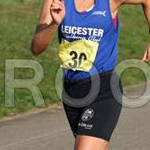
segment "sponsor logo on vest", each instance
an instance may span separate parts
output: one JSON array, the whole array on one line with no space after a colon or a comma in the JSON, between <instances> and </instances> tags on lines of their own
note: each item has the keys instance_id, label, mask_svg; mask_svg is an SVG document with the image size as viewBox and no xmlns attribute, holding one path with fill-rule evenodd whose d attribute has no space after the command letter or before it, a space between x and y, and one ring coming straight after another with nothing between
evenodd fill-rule
<instances>
[{"instance_id":1,"label":"sponsor logo on vest","mask_svg":"<svg viewBox=\"0 0 150 150\"><path fill-rule=\"evenodd\" d=\"M100 15L106 17L106 12L108 11L104 10L106 11L94 11L92 15Z\"/></svg>"},{"instance_id":2,"label":"sponsor logo on vest","mask_svg":"<svg viewBox=\"0 0 150 150\"><path fill-rule=\"evenodd\" d=\"M63 36L67 38L68 39L85 39L93 41L100 42L104 34L104 30L103 29L95 28L80 27L72 26L62 25L61 28L61 30L63 34Z\"/></svg>"}]
</instances>

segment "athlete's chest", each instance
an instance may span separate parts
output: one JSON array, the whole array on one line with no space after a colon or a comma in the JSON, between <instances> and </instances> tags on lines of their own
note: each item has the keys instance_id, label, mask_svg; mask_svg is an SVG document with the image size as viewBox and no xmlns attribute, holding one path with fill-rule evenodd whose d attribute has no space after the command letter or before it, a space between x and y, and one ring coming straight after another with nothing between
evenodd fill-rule
<instances>
[{"instance_id":1,"label":"athlete's chest","mask_svg":"<svg viewBox=\"0 0 150 150\"><path fill-rule=\"evenodd\" d=\"M75 15L66 16L62 23L60 27L61 32L64 37L68 39L80 39L80 38L84 39L93 40L99 42L100 42L101 38L107 33L111 26L111 23L109 18L107 16L106 18L107 10L103 10L105 11L93 11L93 13L91 14L85 15L83 16L79 15L78 17Z\"/></svg>"},{"instance_id":2,"label":"athlete's chest","mask_svg":"<svg viewBox=\"0 0 150 150\"><path fill-rule=\"evenodd\" d=\"M112 21L111 19L109 10L106 4L100 6L95 4L95 5L92 10L91 10L88 12L79 13L71 4L71 7L67 7L69 6L68 2L66 5L66 15L63 21L60 26L60 32L61 32L63 37L70 41L72 40L85 39L100 42L100 41L105 34L109 31L112 25Z\"/></svg>"}]
</instances>

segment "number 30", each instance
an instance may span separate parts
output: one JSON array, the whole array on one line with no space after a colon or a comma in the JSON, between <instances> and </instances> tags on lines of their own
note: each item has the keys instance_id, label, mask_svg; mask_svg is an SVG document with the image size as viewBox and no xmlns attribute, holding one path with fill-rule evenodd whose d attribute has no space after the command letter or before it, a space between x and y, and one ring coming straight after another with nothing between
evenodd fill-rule
<instances>
[{"instance_id":1,"label":"number 30","mask_svg":"<svg viewBox=\"0 0 150 150\"><path fill-rule=\"evenodd\" d=\"M76 68L76 67L81 65L82 61L83 58L84 61L87 60L86 54L84 53L80 53L78 57L78 53L75 51L71 51L70 53L70 57L71 56L73 57L71 58L73 62L74 63L68 63L68 65L72 68Z\"/></svg>"}]
</instances>

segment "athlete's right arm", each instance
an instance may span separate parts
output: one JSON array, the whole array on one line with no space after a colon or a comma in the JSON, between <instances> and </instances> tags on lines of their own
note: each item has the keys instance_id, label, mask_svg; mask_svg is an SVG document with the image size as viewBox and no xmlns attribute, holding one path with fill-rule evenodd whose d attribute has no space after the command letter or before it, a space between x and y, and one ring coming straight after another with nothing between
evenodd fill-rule
<instances>
[{"instance_id":1,"label":"athlete's right arm","mask_svg":"<svg viewBox=\"0 0 150 150\"><path fill-rule=\"evenodd\" d=\"M31 50L34 55L37 55L43 52L52 41L54 36L55 32L57 29L59 25L62 21L65 15L65 10L64 1L60 0L44 0L44 2L41 11L38 25L36 31L36 33L34 35L31 46Z\"/></svg>"}]
</instances>

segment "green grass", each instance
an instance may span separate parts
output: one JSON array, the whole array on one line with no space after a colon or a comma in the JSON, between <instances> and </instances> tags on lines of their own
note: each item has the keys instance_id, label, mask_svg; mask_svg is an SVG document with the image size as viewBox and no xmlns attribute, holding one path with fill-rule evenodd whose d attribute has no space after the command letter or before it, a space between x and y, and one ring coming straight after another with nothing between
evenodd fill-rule
<instances>
[{"instance_id":1,"label":"green grass","mask_svg":"<svg viewBox=\"0 0 150 150\"><path fill-rule=\"evenodd\" d=\"M21 113L29 110L35 107L35 103L31 94L29 90L23 89L15 89L15 103L16 107L12 108L6 108L4 105L4 77L5 66L4 68L5 59L15 58L24 59L34 59L41 63L44 68L45 75L43 80L39 86L42 92L45 101L47 106L58 101L57 95L55 91L54 84L55 75L58 67L59 66L57 53L58 45L57 36L55 36L53 44L48 48L46 52L37 57L33 57L30 51L30 44L38 19L38 15L40 10L41 4L41 0L6 0L8 1L2 0L0 2L0 49L1 53L0 58L0 111L0 118L12 114ZM148 28L142 10L141 6L126 6L120 10L120 23L121 27L120 32L120 38L118 48L118 62L121 62L122 60L134 58L140 59L142 56L145 48L148 41ZM128 69L122 77L123 83L125 85L136 83L145 80L142 72L136 69ZM16 70L15 78L21 78L32 77L34 73L29 69L26 70L22 69Z\"/></svg>"},{"instance_id":2,"label":"green grass","mask_svg":"<svg viewBox=\"0 0 150 150\"><path fill-rule=\"evenodd\" d=\"M135 6L127 5L129 6L124 6L124 7L120 9L120 27L121 25L120 32L120 37L118 47L118 63L124 60L129 59L140 59L143 57L144 51L148 42L149 38L148 32L148 28L146 20L141 6ZM123 73L122 78L123 85L129 85L141 82L141 81L145 81L145 77L141 70L134 68L129 68Z\"/></svg>"}]
</instances>

